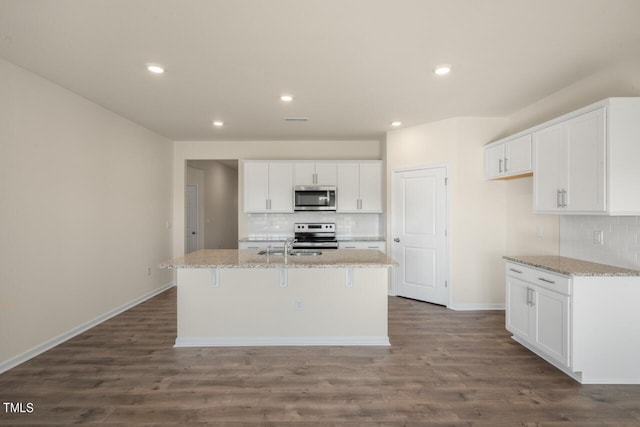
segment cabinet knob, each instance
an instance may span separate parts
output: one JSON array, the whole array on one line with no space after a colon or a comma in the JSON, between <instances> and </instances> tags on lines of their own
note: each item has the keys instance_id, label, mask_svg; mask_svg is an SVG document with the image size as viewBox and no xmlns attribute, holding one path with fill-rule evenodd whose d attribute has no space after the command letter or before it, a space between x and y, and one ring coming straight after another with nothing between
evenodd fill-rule
<instances>
[{"instance_id":1,"label":"cabinet knob","mask_svg":"<svg viewBox=\"0 0 640 427\"><path fill-rule=\"evenodd\" d=\"M394 242L400 242L400 239L398 238L394 238Z\"/></svg>"}]
</instances>

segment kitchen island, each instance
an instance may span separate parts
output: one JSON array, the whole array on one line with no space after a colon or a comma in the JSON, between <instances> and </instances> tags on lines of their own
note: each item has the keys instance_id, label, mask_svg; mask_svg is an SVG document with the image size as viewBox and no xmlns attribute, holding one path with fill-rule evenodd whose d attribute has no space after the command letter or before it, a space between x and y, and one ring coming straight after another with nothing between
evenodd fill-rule
<instances>
[{"instance_id":1,"label":"kitchen island","mask_svg":"<svg viewBox=\"0 0 640 427\"><path fill-rule=\"evenodd\" d=\"M164 263L160 267L177 269L177 347L200 346L315 345L363 345L388 346L387 317L388 269L397 263L378 250L325 250L320 256L285 256L281 254L261 254L256 250L215 249L197 251Z\"/></svg>"}]
</instances>

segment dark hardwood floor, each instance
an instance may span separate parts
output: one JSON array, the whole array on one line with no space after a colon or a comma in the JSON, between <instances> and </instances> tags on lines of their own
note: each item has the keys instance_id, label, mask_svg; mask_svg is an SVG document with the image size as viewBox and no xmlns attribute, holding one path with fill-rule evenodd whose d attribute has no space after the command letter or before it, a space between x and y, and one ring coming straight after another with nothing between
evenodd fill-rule
<instances>
[{"instance_id":1,"label":"dark hardwood floor","mask_svg":"<svg viewBox=\"0 0 640 427\"><path fill-rule=\"evenodd\" d=\"M456 312L424 303L393 297L389 299L391 348L347 347L172 348L176 332L174 288L1 375L0 398L4 402L33 402L33 413L9 414L0 406L0 425L67 425L77 423L102 423L109 425L261 424L491 426L640 426L640 386L582 386L511 340L504 328L504 312Z\"/></svg>"}]
</instances>

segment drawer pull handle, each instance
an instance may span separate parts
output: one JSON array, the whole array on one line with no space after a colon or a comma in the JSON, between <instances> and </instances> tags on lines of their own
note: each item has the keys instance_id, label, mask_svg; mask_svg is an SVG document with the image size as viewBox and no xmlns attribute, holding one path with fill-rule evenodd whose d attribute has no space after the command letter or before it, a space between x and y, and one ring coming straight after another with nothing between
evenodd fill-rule
<instances>
[{"instance_id":1,"label":"drawer pull handle","mask_svg":"<svg viewBox=\"0 0 640 427\"><path fill-rule=\"evenodd\" d=\"M523 273L522 271L511 268L510 267L510 271L521 274Z\"/></svg>"},{"instance_id":2,"label":"drawer pull handle","mask_svg":"<svg viewBox=\"0 0 640 427\"><path fill-rule=\"evenodd\" d=\"M539 277L538 280L548 283L553 284L555 284L555 281L550 280L545 278Z\"/></svg>"}]
</instances>

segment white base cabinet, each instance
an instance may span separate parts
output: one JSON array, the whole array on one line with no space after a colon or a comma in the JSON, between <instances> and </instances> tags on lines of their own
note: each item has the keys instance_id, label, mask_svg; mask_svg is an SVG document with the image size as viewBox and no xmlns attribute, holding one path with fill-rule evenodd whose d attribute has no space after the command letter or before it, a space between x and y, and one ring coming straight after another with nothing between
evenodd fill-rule
<instances>
[{"instance_id":1,"label":"white base cabinet","mask_svg":"<svg viewBox=\"0 0 640 427\"><path fill-rule=\"evenodd\" d=\"M636 308L640 295L640 276L563 276L550 271L512 262L506 262L506 310L505 317L506 329L512 333L514 339L576 380L585 384L640 384L640 311Z\"/></svg>"},{"instance_id":2,"label":"white base cabinet","mask_svg":"<svg viewBox=\"0 0 640 427\"><path fill-rule=\"evenodd\" d=\"M569 289L553 286L557 283L568 279L547 273L543 275L527 274L531 271L520 266L507 265L507 299L506 328L518 337L541 351L548 357L565 366L569 366L569 296L564 294ZM546 286L540 286L541 280ZM556 283L546 283L543 279L547 281Z\"/></svg>"}]
</instances>

